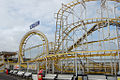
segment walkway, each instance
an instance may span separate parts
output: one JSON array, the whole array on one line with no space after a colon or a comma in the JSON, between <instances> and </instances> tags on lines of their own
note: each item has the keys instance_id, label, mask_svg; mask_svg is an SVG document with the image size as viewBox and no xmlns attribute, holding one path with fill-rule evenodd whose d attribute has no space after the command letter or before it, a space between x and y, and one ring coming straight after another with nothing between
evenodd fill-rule
<instances>
[{"instance_id":1,"label":"walkway","mask_svg":"<svg viewBox=\"0 0 120 80\"><path fill-rule=\"evenodd\" d=\"M7 75L4 73L0 73L0 80L19 80L21 79L17 79L15 76Z\"/></svg>"}]
</instances>

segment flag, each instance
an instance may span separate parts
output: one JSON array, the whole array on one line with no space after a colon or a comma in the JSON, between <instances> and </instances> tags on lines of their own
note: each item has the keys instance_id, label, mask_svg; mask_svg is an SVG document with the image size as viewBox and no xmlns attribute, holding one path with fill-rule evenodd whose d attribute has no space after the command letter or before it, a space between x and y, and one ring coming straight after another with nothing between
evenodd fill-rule
<instances>
[{"instance_id":1,"label":"flag","mask_svg":"<svg viewBox=\"0 0 120 80\"><path fill-rule=\"evenodd\" d=\"M31 25L30 24L30 29L34 28L40 24L40 21L38 21L36 22Z\"/></svg>"}]
</instances>

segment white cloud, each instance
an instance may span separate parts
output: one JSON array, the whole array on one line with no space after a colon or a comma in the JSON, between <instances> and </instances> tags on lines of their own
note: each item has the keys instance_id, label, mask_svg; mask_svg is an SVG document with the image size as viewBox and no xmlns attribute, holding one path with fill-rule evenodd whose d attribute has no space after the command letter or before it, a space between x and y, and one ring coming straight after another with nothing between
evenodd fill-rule
<instances>
[{"instance_id":1,"label":"white cloud","mask_svg":"<svg viewBox=\"0 0 120 80\"><path fill-rule=\"evenodd\" d=\"M20 41L24 35L25 33L29 31L29 25L30 25L34 22L38 20L40 20L40 26L36 27L36 29L38 29L46 35L49 40L54 42L55 37L54 34L56 26L54 17L54 13L58 13L56 12L61 8L61 4L63 3L66 4L74 0L21 0L0 0L0 51L18 51L19 47ZM92 15L92 13L89 13L89 15ZM93 8L92 6L91 8Z\"/></svg>"},{"instance_id":2,"label":"white cloud","mask_svg":"<svg viewBox=\"0 0 120 80\"><path fill-rule=\"evenodd\" d=\"M20 41L24 35L25 33L29 31L29 25L30 25L34 22L38 20L40 20L41 24L35 29L38 29L45 34L46 34L46 36L50 38L52 37L53 38L49 40L51 41L55 41L54 40L53 34L55 30L55 24L54 13L56 13L61 7L61 5L62 1L60 0L28 0L22 0L24 1L18 0L0 0L0 33L1 31L0 40L0 51L17 51L19 47ZM50 34L51 32L51 36Z\"/></svg>"}]
</instances>

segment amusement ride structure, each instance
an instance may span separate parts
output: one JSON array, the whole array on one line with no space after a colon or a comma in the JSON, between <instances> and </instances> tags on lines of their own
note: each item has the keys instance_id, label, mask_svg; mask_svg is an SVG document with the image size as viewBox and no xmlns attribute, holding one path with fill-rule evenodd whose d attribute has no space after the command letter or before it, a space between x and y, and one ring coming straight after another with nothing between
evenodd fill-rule
<instances>
[{"instance_id":1,"label":"amusement ride structure","mask_svg":"<svg viewBox=\"0 0 120 80\"><path fill-rule=\"evenodd\" d=\"M18 61L17 63L13 62L8 62L9 60L6 63L5 61L6 65L19 65L21 70L22 69L33 69L38 70L43 69L48 73L73 73L77 75L78 74L104 74L117 75L118 72L119 74L120 68L120 60L119 62L120 56L120 14L119 16L120 8L120 0L76 0L66 4L62 4L62 7L58 12L55 17L56 19L56 27L55 38L55 42L47 42L49 41L45 35L41 32L37 30L32 30L25 34L20 43L18 55ZM26 48L27 43L32 36L33 36L36 35L40 37L40 43L41 44ZM41 50L37 56L35 58L31 57L27 59L26 57L25 59L25 54L30 55L29 51L36 48L40 50ZM33 54L34 56L34 52L33 50Z\"/></svg>"}]
</instances>

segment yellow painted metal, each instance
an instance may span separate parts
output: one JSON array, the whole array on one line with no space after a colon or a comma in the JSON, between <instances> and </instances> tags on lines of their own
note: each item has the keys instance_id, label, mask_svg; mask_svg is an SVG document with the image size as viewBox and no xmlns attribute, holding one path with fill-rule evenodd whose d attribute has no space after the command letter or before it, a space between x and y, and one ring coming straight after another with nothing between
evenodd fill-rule
<instances>
[{"instance_id":1,"label":"yellow painted metal","mask_svg":"<svg viewBox=\"0 0 120 80\"><path fill-rule=\"evenodd\" d=\"M27 68L27 66L28 65L24 64L19 65L24 68Z\"/></svg>"},{"instance_id":2,"label":"yellow painted metal","mask_svg":"<svg viewBox=\"0 0 120 80\"><path fill-rule=\"evenodd\" d=\"M15 65L19 65L19 63L10 63L8 64Z\"/></svg>"},{"instance_id":3,"label":"yellow painted metal","mask_svg":"<svg viewBox=\"0 0 120 80\"><path fill-rule=\"evenodd\" d=\"M82 4L82 0L81 2L77 0L75 0L65 5L66 6L64 10L62 8L58 11L57 16L56 24L56 28L57 29L57 26L58 27L62 25L63 24L58 24L59 20L60 21L62 21L62 17L64 14L64 12L70 8L73 8L71 7L75 6L79 4ZM78 23L83 22L84 24L84 25L93 23L106 22L107 22L108 18L90 18L92 19L87 19L76 22L71 24L72 27L73 24L73 27L75 23ZM56 35L55 39L56 43L55 46L56 54L58 52L62 42L69 34L69 33L75 29L77 27L81 26L81 24L80 24L76 26L67 33L66 34L66 35L63 39L62 37L62 41L60 41L61 35L57 36L59 35ZM113 22L117 20L118 22L120 19L116 20L118 19L110 19L108 20ZM84 0L84 2L97 1L99 0ZM110 1L114 1L119 3L120 1L118 0L108 0ZM56 34L59 33L60 35L59 31L60 33L61 27L60 30L57 30L56 31L55 35ZM66 30L69 28L71 27L68 27L67 26ZM58 17L59 14L61 17ZM65 32L64 30L63 32ZM57 38L58 36L58 40ZM95 20L95 21L94 22L94 20ZM105 22L105 20L106 20L106 21ZM61 23L62 22L60 22L60 23ZM57 40L56 41L56 39L57 39ZM58 43L60 44L57 44Z\"/></svg>"},{"instance_id":4,"label":"yellow painted metal","mask_svg":"<svg viewBox=\"0 0 120 80\"><path fill-rule=\"evenodd\" d=\"M101 22L96 24L92 27L90 27L92 28L87 31L87 36L86 35L85 33L81 38L80 38L71 46L68 48L68 51L71 51L73 48L74 45L74 48L78 47L77 44L78 46L81 41L81 39L83 39L91 34L93 32L97 30L95 29L96 30L92 30L94 29L96 25L101 24ZM106 39L103 41L115 40L113 39L118 39L119 37L116 38ZM99 41L93 41L93 43L98 42L102 42L102 40L97 40ZM91 42L86 42L88 44ZM117 24L119 24L118 21ZM71 31L72 32L74 29ZM105 25L104 27L106 27ZM102 26L101 28L103 28ZM98 29L99 29L99 28L98 27ZM83 42L83 44L84 44L84 43Z\"/></svg>"},{"instance_id":5,"label":"yellow painted metal","mask_svg":"<svg viewBox=\"0 0 120 80\"><path fill-rule=\"evenodd\" d=\"M78 76L78 80L82 80L82 76Z\"/></svg>"},{"instance_id":6,"label":"yellow painted metal","mask_svg":"<svg viewBox=\"0 0 120 80\"><path fill-rule=\"evenodd\" d=\"M3 71L5 70L0 70L1 73L5 72Z\"/></svg>"},{"instance_id":7,"label":"yellow painted metal","mask_svg":"<svg viewBox=\"0 0 120 80\"><path fill-rule=\"evenodd\" d=\"M66 39L66 38L72 31L79 27L83 24L79 22L84 22L84 25L87 25L87 24L93 24L93 23L104 23L107 22L107 20L108 18L90 18L90 19L85 19L85 20L79 21L71 24L71 26L74 25L75 23L78 23L78 25L73 27L72 29L70 26L66 28L66 31L69 28L70 30L66 33L66 35L62 38L62 41ZM113 22L117 24L120 24L119 22L120 22L120 19L115 19L115 18L109 18L109 20L112 24ZM56 50L57 53L61 45L62 42L59 42L59 40L58 41L59 42L58 48ZM72 50L74 48L72 47L69 49L69 51ZM88 32L90 32L88 31ZM93 27L92 27L93 28ZM71 29L70 28L71 28ZM91 29L90 30L91 30ZM65 31L64 31L65 32ZM75 43L76 44L76 43Z\"/></svg>"},{"instance_id":8,"label":"yellow painted metal","mask_svg":"<svg viewBox=\"0 0 120 80\"><path fill-rule=\"evenodd\" d=\"M117 77L117 80L120 80L120 77Z\"/></svg>"},{"instance_id":9,"label":"yellow painted metal","mask_svg":"<svg viewBox=\"0 0 120 80\"><path fill-rule=\"evenodd\" d=\"M112 72L84 72L87 74L102 74L107 73L105 74L110 74Z\"/></svg>"},{"instance_id":10,"label":"yellow painted metal","mask_svg":"<svg viewBox=\"0 0 120 80\"><path fill-rule=\"evenodd\" d=\"M120 38L120 36L116 37L115 37L108 39L95 41L86 42L82 44L78 44L78 46L83 45L95 43L99 42L106 41L114 40Z\"/></svg>"},{"instance_id":11,"label":"yellow painted metal","mask_svg":"<svg viewBox=\"0 0 120 80\"><path fill-rule=\"evenodd\" d=\"M37 30L32 30L27 33L25 35L22 39L19 47L19 53L18 62L19 64L21 60L22 64L24 61L23 60L23 56L22 58L23 54L23 49L22 51L23 48L24 43L25 45L25 40L32 34L33 34L37 35L41 37L44 42L45 40L45 43L44 43L46 46L46 55L48 55L48 40L46 36L41 32Z\"/></svg>"},{"instance_id":12,"label":"yellow painted metal","mask_svg":"<svg viewBox=\"0 0 120 80\"><path fill-rule=\"evenodd\" d=\"M35 48L45 45L46 44L38 44L40 45L33 46L28 48L22 51L27 51L32 49ZM54 45L54 43L52 42L47 43L50 45Z\"/></svg>"},{"instance_id":13,"label":"yellow painted metal","mask_svg":"<svg viewBox=\"0 0 120 80\"><path fill-rule=\"evenodd\" d=\"M22 51L27 51L32 49L35 48L45 45L46 44L42 44L34 46L33 46Z\"/></svg>"},{"instance_id":14,"label":"yellow painted metal","mask_svg":"<svg viewBox=\"0 0 120 80\"><path fill-rule=\"evenodd\" d=\"M87 53L98 52L117 52L115 53L110 53L102 54L98 54L84 55L78 55L78 57L90 57L103 56L117 56L119 54L115 54L119 51L120 51L120 50L99 50L95 51L88 51L74 52L67 53L55 54L49 55L46 57L39 58L35 60L27 61L28 62L42 61L45 61L46 58L50 59L48 58L52 59L59 58L60 59L65 58L63 59L70 58L75 58L75 56L71 56L61 57L61 56L73 54L83 53Z\"/></svg>"},{"instance_id":15,"label":"yellow painted metal","mask_svg":"<svg viewBox=\"0 0 120 80\"><path fill-rule=\"evenodd\" d=\"M81 23L80 25L80 22L84 22L84 25L96 23L105 23L106 22L108 18L90 18L92 19L87 19L73 23L72 22L71 26L75 24L76 23L78 23L78 25L73 27L72 29L70 26L66 28L66 30L70 27L71 28L66 34L63 38L62 41L65 40L68 35L74 30L82 25ZM119 24L120 24L118 21L120 21L120 19L111 18L109 19L112 24L113 22ZM58 48L56 50L58 51L60 47L62 42L59 42ZM70 51L73 47L72 47L68 50ZM90 30L91 30L91 29L90 28ZM65 31L64 30L64 32L65 32ZM89 32L89 31L88 30L88 32ZM58 39L58 41L59 41L59 40Z\"/></svg>"},{"instance_id":16,"label":"yellow painted metal","mask_svg":"<svg viewBox=\"0 0 120 80\"><path fill-rule=\"evenodd\" d=\"M54 34L59 34L55 36L55 52L60 54L52 55L50 55L46 57L43 58L39 58L38 61L45 61L45 59L44 58L50 59L57 60L56 63L56 68L60 71L61 71L60 66L59 68L60 64L58 65L57 66L57 62L59 62L59 60L69 59L72 58L70 59L75 59L74 53L75 54L77 54L76 58L77 57L81 57L79 58L86 57L84 58L89 59L88 57L91 57L90 59L92 59L92 57L96 57L100 57L102 59L103 57L103 60L105 56L111 57L113 58L117 58L114 56L118 56L120 54L118 53L120 50L101 50L93 51L89 51L71 52L71 51L74 47L74 51L78 46L85 45L93 43L102 42L113 40L120 38L120 35L119 37L115 37L102 40L86 42L82 44L81 44L79 39L78 38L77 42L73 42L76 43L66 49L69 51L65 51L68 53L60 53L62 52L61 47L62 47L64 43L62 42L66 42L64 40L68 41L67 40L67 37L76 29L82 26L83 23L85 26L90 24L94 24L96 25L92 27L91 28L90 30L86 31L89 32L86 34L90 34L96 30L106 27L107 25L103 26L103 24L102 27L98 26L98 24L102 24L107 23L109 22L109 25L108 26L113 25L120 25L120 20L119 18L115 19L117 18L108 18L104 17L100 18L96 18L86 19L75 22L74 21L73 19L73 23L69 23L69 25L65 26L64 26L64 22L63 17L67 17L66 16L64 13L68 11L73 9L76 5L81 4L84 2L95 1L99 1L97 0L86 0L82 1L77 0L73 1L65 5L64 4L62 5L66 7L62 7L58 12L57 14L56 29L56 33ZM108 68L113 69L109 67L111 66L110 65L108 66L101 66L101 64L98 65L94 63L94 66L95 68L99 68L103 69L104 68ZM107 0L110 1L114 1L120 3L120 1L118 0ZM93 30L95 26L99 28L97 28L97 29ZM88 66L88 68L92 68L93 66ZM112 73L110 72L101 72L104 73ZM64 70L63 71L67 72L65 71L69 72L70 71ZM64 28L62 32L62 27L64 27ZM98 72L95 73L102 73L98 71ZM75 44L78 42L80 44ZM68 66L70 68L70 67L74 67L72 66ZM62 67L68 67L66 66L64 66ZM84 34L82 37L83 38ZM90 31L91 30L91 33ZM63 35L65 36L62 36Z\"/></svg>"},{"instance_id":17,"label":"yellow painted metal","mask_svg":"<svg viewBox=\"0 0 120 80\"><path fill-rule=\"evenodd\" d=\"M75 0L71 2L67 4L65 4L69 6L64 10L68 10L67 9L72 7L73 6L80 4L82 3L77 0ZM60 8L57 14L57 15L60 14L61 14L62 17L64 12L60 13L62 9L63 8ZM97 0L84 0L84 2L95 1L99 1ZM112 1L119 2L120 4L120 1L118 0L110 0L108 1Z\"/></svg>"},{"instance_id":18,"label":"yellow painted metal","mask_svg":"<svg viewBox=\"0 0 120 80\"><path fill-rule=\"evenodd\" d=\"M37 62L41 62L41 63L46 61L47 58L48 61L52 60L56 61L54 65L57 70L61 71L61 68L57 66L60 66L60 64L58 64L59 59L60 60L68 59L72 58L70 59L75 59L75 56L73 55L77 54L76 58L77 57L81 58L86 57L84 58L93 57L101 57L110 56L115 57L113 56L118 56L118 53L120 50L105 50L89 51L85 51L75 52L71 52L72 48L69 49L70 52L65 53L55 54L48 55L49 51L48 50L48 41L45 35L39 31L35 30L33 30L29 32L22 38L19 48L19 56L18 63L14 63L10 62L8 62L12 65L20 64L20 60L22 63L26 63L29 62L27 63ZM62 41L65 40L68 35L74 30L82 25L81 21L82 23L83 21L84 25L93 24L94 22L94 24L98 23L96 24L106 23L108 19L108 18L92 18L90 19L86 19L76 22L70 24L70 26L66 27L66 30L65 28L64 32L68 30L68 31L63 38L61 42L60 40L60 36L59 34L58 38L59 36L58 41L60 43L57 48L57 52L61 51L60 48ZM46 49L47 49L46 53L43 53L35 58L36 59L25 62L23 60L23 51L27 51L37 47L43 46L41 45L46 45ZM45 43L35 46L29 48L25 50L23 50L23 45L26 44L25 40L31 35L33 34L38 35L39 35ZM95 69L101 68L99 69L107 68L111 69L112 68L108 65L105 66L99 65L98 64L93 62L89 63L94 65L87 66L85 65L86 68L97 68ZM108 39L95 41L87 42L83 43L83 46L84 45L94 43L105 41L114 40L120 38L120 36L118 37L116 37ZM71 3L67 4L67 7L65 9L66 10L69 8L78 4L82 4L77 0L73 1ZM109 18L110 24L111 23L120 24L120 19ZM58 14L62 16L63 16L64 12L64 10L63 11L61 14L61 10L63 9L60 9L57 14L58 17ZM73 68L76 66L70 65L66 66L62 65L63 68L67 67L69 68ZM74 73L74 71L68 70L63 69L63 72L67 72ZM84 72L87 73L111 73L109 72ZM21 67L27 68L27 65L25 64L21 64ZM44 64L40 66L39 67L43 69L44 68L47 66ZM98 1L96 0L84 0L85 2L94 1ZM76 48L78 46L82 45L82 44L77 44L77 46L73 46ZM110 0L108 1L113 1L120 2L120 1L116 0ZM28 66L33 68L36 66L30 65ZM72 27L71 26L75 25L73 24L77 24L76 26ZM56 52L53 50L55 49L51 50L51 52ZM89 54L90 53L96 53L94 54ZM99 53L102 52L101 54L96 54ZM44 55L46 54L46 56L42 56ZM90 29L91 30L94 26ZM52 44L54 43L49 43ZM83 79L78 79L81 80ZM69 27L69 31L68 29ZM88 54L86 54L87 52ZM111 53L108 53L109 52ZM43 57L40 57L41 56Z\"/></svg>"}]
</instances>

